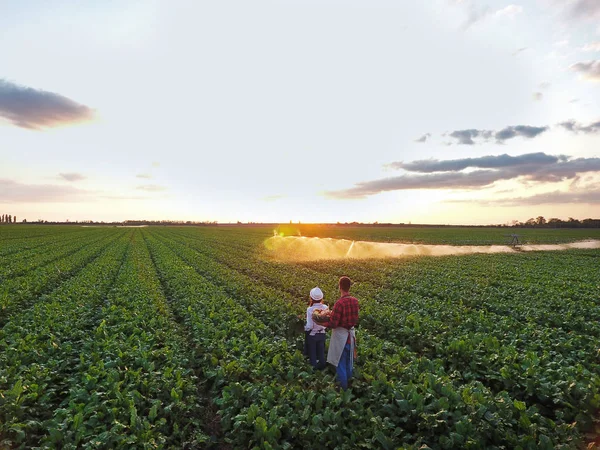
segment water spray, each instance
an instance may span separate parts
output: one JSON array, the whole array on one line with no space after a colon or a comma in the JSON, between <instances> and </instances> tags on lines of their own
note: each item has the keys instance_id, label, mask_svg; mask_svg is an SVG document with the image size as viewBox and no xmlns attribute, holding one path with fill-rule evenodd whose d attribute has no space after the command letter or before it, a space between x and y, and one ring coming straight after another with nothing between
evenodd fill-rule
<instances>
[{"instance_id":1,"label":"water spray","mask_svg":"<svg viewBox=\"0 0 600 450\"><path fill-rule=\"evenodd\" d=\"M361 241L353 241L342 239L288 236L284 237L275 233L273 237L267 239L264 244L272 256L280 260L293 261L306 261L340 259L349 259L402 258L402 257L423 255L432 256L460 255L482 253L515 253L533 251L552 251L572 249L600 249L600 240L592 240L561 244L539 244L514 246L506 245L466 246L436 245L392 243Z\"/></svg>"},{"instance_id":2,"label":"water spray","mask_svg":"<svg viewBox=\"0 0 600 450\"><path fill-rule=\"evenodd\" d=\"M355 243L355 241L352 241L352 242L346 254L346 257L349 257L351 251Z\"/></svg>"}]
</instances>

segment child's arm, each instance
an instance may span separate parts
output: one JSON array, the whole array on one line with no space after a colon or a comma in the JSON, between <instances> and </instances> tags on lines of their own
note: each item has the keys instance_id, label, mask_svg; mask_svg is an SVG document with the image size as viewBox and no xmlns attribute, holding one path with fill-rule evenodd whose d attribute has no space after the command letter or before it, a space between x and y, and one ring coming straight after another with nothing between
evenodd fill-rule
<instances>
[{"instance_id":1,"label":"child's arm","mask_svg":"<svg viewBox=\"0 0 600 450\"><path fill-rule=\"evenodd\" d=\"M305 331L309 331L312 330L314 323L312 317L312 313L309 306L309 308L307 308L306 316L306 320Z\"/></svg>"}]
</instances>

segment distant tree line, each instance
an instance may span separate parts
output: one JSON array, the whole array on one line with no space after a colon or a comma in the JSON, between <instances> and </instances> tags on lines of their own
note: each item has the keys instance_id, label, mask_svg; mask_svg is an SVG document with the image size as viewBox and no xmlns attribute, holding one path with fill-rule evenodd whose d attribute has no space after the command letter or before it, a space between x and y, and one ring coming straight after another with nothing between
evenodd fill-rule
<instances>
[{"instance_id":1,"label":"distant tree line","mask_svg":"<svg viewBox=\"0 0 600 450\"><path fill-rule=\"evenodd\" d=\"M16 216L13 216L9 214L2 214L0 217L0 223L7 224L12 223L16 223Z\"/></svg>"},{"instance_id":2,"label":"distant tree line","mask_svg":"<svg viewBox=\"0 0 600 450\"><path fill-rule=\"evenodd\" d=\"M152 225L178 226L188 226L211 225L215 225L219 222L215 221L188 221L166 220L125 220L122 224L126 226Z\"/></svg>"},{"instance_id":3,"label":"distant tree line","mask_svg":"<svg viewBox=\"0 0 600 450\"><path fill-rule=\"evenodd\" d=\"M593 219L589 218L580 220L569 217L567 221L556 218L551 218L547 220L542 216L538 216L537 218L531 218L524 222L514 221L513 220L512 227L535 228L600 228L600 219Z\"/></svg>"}]
</instances>

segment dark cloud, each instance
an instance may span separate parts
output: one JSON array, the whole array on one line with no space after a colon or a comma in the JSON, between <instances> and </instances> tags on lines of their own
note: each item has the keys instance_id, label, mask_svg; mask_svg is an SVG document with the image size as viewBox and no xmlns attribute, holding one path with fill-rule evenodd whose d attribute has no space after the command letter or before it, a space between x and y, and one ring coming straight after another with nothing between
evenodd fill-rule
<instances>
[{"instance_id":1,"label":"dark cloud","mask_svg":"<svg viewBox=\"0 0 600 450\"><path fill-rule=\"evenodd\" d=\"M91 192L66 185L32 184L26 184L7 179L0 179L0 203L17 203L62 202L68 202L89 201Z\"/></svg>"},{"instance_id":2,"label":"dark cloud","mask_svg":"<svg viewBox=\"0 0 600 450\"><path fill-rule=\"evenodd\" d=\"M508 126L498 131L471 129L457 130L444 135L449 136L457 140L457 145L472 145L476 144L478 140L484 141L488 141L493 138L499 145L508 140L518 137L532 139L549 130L551 126L539 126L517 125L515 126ZM574 121L567 121L556 125L574 132L594 133L600 130L600 122L598 122L585 126L579 124ZM544 96L540 91L533 94L535 99L540 99Z\"/></svg>"},{"instance_id":3,"label":"dark cloud","mask_svg":"<svg viewBox=\"0 0 600 450\"><path fill-rule=\"evenodd\" d=\"M88 121L94 117L94 111L88 107L75 102L59 94L22 86L0 79L0 116L6 119L18 127L35 130Z\"/></svg>"},{"instance_id":4,"label":"dark cloud","mask_svg":"<svg viewBox=\"0 0 600 450\"><path fill-rule=\"evenodd\" d=\"M496 141L496 143L503 143L507 140L517 137L522 137L531 139L548 130L548 126L538 127L523 125L519 125L515 126L509 126L499 131L471 129L459 130L454 131L448 134L451 137L457 139L459 145L475 145L475 139L480 139L487 141L493 137Z\"/></svg>"},{"instance_id":5,"label":"dark cloud","mask_svg":"<svg viewBox=\"0 0 600 450\"><path fill-rule=\"evenodd\" d=\"M600 60L594 60L590 61L579 62L573 65L569 68L581 74L583 78L595 81L600 81Z\"/></svg>"},{"instance_id":6,"label":"dark cloud","mask_svg":"<svg viewBox=\"0 0 600 450\"><path fill-rule=\"evenodd\" d=\"M152 184L149 184L145 185L140 185L136 187L137 190L141 190L149 192L159 192L167 190L167 188L163 186L159 185Z\"/></svg>"},{"instance_id":7,"label":"dark cloud","mask_svg":"<svg viewBox=\"0 0 600 450\"><path fill-rule=\"evenodd\" d=\"M333 198L344 199L349 199L362 198L388 191L420 189L469 189L491 185L493 183L503 178L498 172L490 170L481 170L469 173L455 172L436 173L423 175L404 175L371 181L356 183L355 187L339 191L327 192L326 196Z\"/></svg>"},{"instance_id":8,"label":"dark cloud","mask_svg":"<svg viewBox=\"0 0 600 450\"><path fill-rule=\"evenodd\" d=\"M341 199L361 198L387 191L418 189L476 189L489 186L498 181L514 179L520 179L537 182L553 182L575 178L579 173L594 172L600 172L600 158L586 158L570 159L565 155L554 156L541 153L536 153L513 157L505 155L445 161L432 160L428 161L417 161L405 164L399 162L397 167L414 173L376 180L357 183L352 188L324 193L329 197ZM468 172L463 172L467 168L487 169Z\"/></svg>"},{"instance_id":9,"label":"dark cloud","mask_svg":"<svg viewBox=\"0 0 600 450\"><path fill-rule=\"evenodd\" d=\"M519 136L531 139L548 130L550 128L546 126L542 127L537 127L522 125L516 126L510 126L503 129L495 133L494 137L498 142L502 142L509 139Z\"/></svg>"},{"instance_id":10,"label":"dark cloud","mask_svg":"<svg viewBox=\"0 0 600 450\"><path fill-rule=\"evenodd\" d=\"M528 179L534 181L547 181L551 182L574 178L578 173L595 172L600 171L600 158L578 158L560 162L553 165L547 165L532 169L528 174L526 171L516 171L517 176L524 176Z\"/></svg>"},{"instance_id":11,"label":"dark cloud","mask_svg":"<svg viewBox=\"0 0 600 450\"><path fill-rule=\"evenodd\" d=\"M415 142L422 143L426 142L431 136L431 133L427 133L425 134L419 138L415 140Z\"/></svg>"},{"instance_id":12,"label":"dark cloud","mask_svg":"<svg viewBox=\"0 0 600 450\"><path fill-rule=\"evenodd\" d=\"M587 134L600 133L600 121L595 122L588 125L584 125L580 124L573 120L566 121L557 125L569 131L576 133L583 133Z\"/></svg>"},{"instance_id":13,"label":"dark cloud","mask_svg":"<svg viewBox=\"0 0 600 450\"><path fill-rule=\"evenodd\" d=\"M540 166L554 164L560 161L565 161L569 158L563 155L555 156L540 152L514 156L506 154L494 156L493 155L474 158L468 158L452 160L438 160L434 159L426 160L420 160L407 163L398 162L390 164L387 166L398 169L403 169L407 171L421 173L431 173L435 172L460 171L469 168L490 169L494 169L535 165Z\"/></svg>"},{"instance_id":14,"label":"dark cloud","mask_svg":"<svg viewBox=\"0 0 600 450\"><path fill-rule=\"evenodd\" d=\"M479 137L481 137L488 140L492 133L490 131L473 129L468 129L464 130L457 130L450 133L449 136L454 138L458 140L458 145L473 145L476 143L472 140Z\"/></svg>"},{"instance_id":15,"label":"dark cloud","mask_svg":"<svg viewBox=\"0 0 600 450\"><path fill-rule=\"evenodd\" d=\"M59 178L63 179L64 180L72 182L84 180L86 177L83 175L79 173L59 173Z\"/></svg>"}]
</instances>

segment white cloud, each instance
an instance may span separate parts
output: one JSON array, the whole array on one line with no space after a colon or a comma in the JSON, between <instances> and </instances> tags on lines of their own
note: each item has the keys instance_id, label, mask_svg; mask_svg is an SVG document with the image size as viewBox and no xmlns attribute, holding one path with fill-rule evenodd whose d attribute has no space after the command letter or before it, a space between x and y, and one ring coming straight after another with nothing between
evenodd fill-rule
<instances>
[{"instance_id":1,"label":"white cloud","mask_svg":"<svg viewBox=\"0 0 600 450\"><path fill-rule=\"evenodd\" d=\"M595 81L600 81L600 60L593 60L589 61L579 62L571 66L570 69L580 73L584 79Z\"/></svg>"},{"instance_id":2,"label":"white cloud","mask_svg":"<svg viewBox=\"0 0 600 450\"><path fill-rule=\"evenodd\" d=\"M600 52L600 42L596 42L585 45L580 49L584 52Z\"/></svg>"},{"instance_id":3,"label":"white cloud","mask_svg":"<svg viewBox=\"0 0 600 450\"><path fill-rule=\"evenodd\" d=\"M496 11L494 14L495 17L510 17L512 18L519 14L523 12L523 7L519 5L516 5L512 4L507 6L506 7Z\"/></svg>"}]
</instances>

